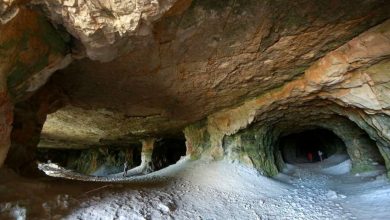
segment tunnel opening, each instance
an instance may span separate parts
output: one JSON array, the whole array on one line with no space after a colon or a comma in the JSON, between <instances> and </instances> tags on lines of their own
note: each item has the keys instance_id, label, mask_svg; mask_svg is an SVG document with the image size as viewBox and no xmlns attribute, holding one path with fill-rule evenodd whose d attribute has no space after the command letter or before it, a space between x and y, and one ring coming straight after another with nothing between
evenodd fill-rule
<instances>
[{"instance_id":1,"label":"tunnel opening","mask_svg":"<svg viewBox=\"0 0 390 220\"><path fill-rule=\"evenodd\" d=\"M290 134L282 137L279 143L279 148L282 153L282 157L285 162L290 163L312 163L319 162L326 159L335 154L347 154L346 146L342 139L335 134L331 131L326 129L320 128L315 129L307 130L297 133Z\"/></svg>"},{"instance_id":2,"label":"tunnel opening","mask_svg":"<svg viewBox=\"0 0 390 220\"><path fill-rule=\"evenodd\" d=\"M131 168L141 165L141 144L134 144L127 147L120 146L100 147L85 149L65 149L43 148L37 148L37 160L41 163L54 163L61 167L83 174L95 176L105 176L121 172L123 171L125 162L126 160L129 168Z\"/></svg>"},{"instance_id":3,"label":"tunnel opening","mask_svg":"<svg viewBox=\"0 0 390 220\"><path fill-rule=\"evenodd\" d=\"M155 145L152 156L152 161L154 169L155 170L159 170L176 163L180 158L186 154L186 150L185 139L171 138L167 139L163 139L159 141L156 142Z\"/></svg>"}]
</instances>

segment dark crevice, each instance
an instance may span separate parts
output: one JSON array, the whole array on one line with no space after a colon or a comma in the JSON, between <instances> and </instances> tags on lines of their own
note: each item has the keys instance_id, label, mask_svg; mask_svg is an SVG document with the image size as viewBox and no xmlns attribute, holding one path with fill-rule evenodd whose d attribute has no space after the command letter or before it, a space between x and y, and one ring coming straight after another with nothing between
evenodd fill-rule
<instances>
[{"instance_id":1,"label":"dark crevice","mask_svg":"<svg viewBox=\"0 0 390 220\"><path fill-rule=\"evenodd\" d=\"M156 142L155 145L152 156L153 166L154 166L154 170L159 170L168 166L176 163L180 158L186 154L186 150L185 139L163 139L163 140Z\"/></svg>"},{"instance_id":2,"label":"dark crevice","mask_svg":"<svg viewBox=\"0 0 390 220\"><path fill-rule=\"evenodd\" d=\"M346 147L344 142L336 135L331 131L324 129L319 128L317 129L308 130L297 133L292 134L282 137L279 143L279 149L281 150L283 159L285 162L292 163L300 163L317 162L321 161L318 151L322 152L322 159L325 159L337 153L346 153Z\"/></svg>"}]
</instances>

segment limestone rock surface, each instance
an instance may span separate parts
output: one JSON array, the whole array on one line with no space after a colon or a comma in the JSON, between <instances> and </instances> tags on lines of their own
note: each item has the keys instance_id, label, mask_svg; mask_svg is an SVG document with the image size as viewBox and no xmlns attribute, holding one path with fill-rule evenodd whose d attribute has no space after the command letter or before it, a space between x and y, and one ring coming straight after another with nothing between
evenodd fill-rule
<instances>
[{"instance_id":1,"label":"limestone rock surface","mask_svg":"<svg viewBox=\"0 0 390 220\"><path fill-rule=\"evenodd\" d=\"M143 137L179 133L185 126L205 118L216 111L238 105L250 99L266 93L302 76L307 69L328 52L334 50L370 27L382 22L388 17L389 5L383 2L369 3L362 1L316 4L311 1L292 2L288 1L225 1L218 3L211 1L193 1L188 8L185 3L168 1L170 8L164 15L159 14L150 25L150 34L133 36L131 30L122 35L118 35L109 48L118 46L116 39L122 39L131 42L131 47L120 46L124 51L110 56L112 60L108 62L102 62L85 58L74 61L70 66L54 75L52 79L69 97L70 105L49 117L48 123L43 130L43 141L50 139L45 134L52 136L60 136L59 130L54 131L51 122L68 124L62 116L66 114L75 116L75 126L64 126L61 133L65 134L67 140L71 133L89 133L84 145L100 144L107 140L112 141L116 140L133 141ZM105 42L107 38L103 33L120 31L117 29L104 27L115 24L107 21L101 26L96 23L88 26L89 16L86 22L77 26L74 22L82 20L71 20L62 13L72 8L77 8L73 16L100 9L79 1L75 6L54 7L49 3L47 7L53 11L59 10L58 14L67 29L78 30L69 32L86 47L87 55L90 44L78 36L84 29L79 26L91 27L91 33L82 35L89 40L94 41L96 28L101 27L103 31L96 31L98 39ZM103 6L114 14L113 20L121 18L115 14L122 5ZM330 69L323 77L336 83L333 74ZM336 71L344 71L342 66L325 63ZM110 128L119 125L121 132L116 132ZM155 10L163 10L157 4ZM102 16L91 12L90 16ZM60 22L52 16L56 24ZM381 36L373 42L385 38ZM79 125L85 122L85 126Z\"/></svg>"},{"instance_id":2,"label":"limestone rock surface","mask_svg":"<svg viewBox=\"0 0 390 220\"><path fill-rule=\"evenodd\" d=\"M283 166L283 159L277 147L279 139L296 132L319 128L330 130L345 143L355 171L370 169L371 163L384 163L390 171L390 2L385 0L371 1L361 0L327 1L300 0L296 1L238 0L217 1L207 0L76 0L53 0L11 1L0 1L0 110L2 114L0 118L0 166L11 146L6 162L20 168L19 159L23 162L33 161L35 157L29 157L36 147L79 149L113 146L124 146L147 139L157 139L185 135L188 155L195 159L202 157L217 159L225 158L251 165L267 175L275 175ZM10 136L12 120L14 127Z\"/></svg>"},{"instance_id":3,"label":"limestone rock surface","mask_svg":"<svg viewBox=\"0 0 390 220\"><path fill-rule=\"evenodd\" d=\"M175 3L183 0L166 0L162 1L154 0L125 0L123 1L113 0L37 0L33 2L39 5L43 5L48 12L50 17L55 23L64 25L71 34L82 42L86 49L86 56L93 60L106 61L112 60L133 46L131 40L132 38L145 36L151 34L151 23L163 16Z\"/></svg>"}]
</instances>

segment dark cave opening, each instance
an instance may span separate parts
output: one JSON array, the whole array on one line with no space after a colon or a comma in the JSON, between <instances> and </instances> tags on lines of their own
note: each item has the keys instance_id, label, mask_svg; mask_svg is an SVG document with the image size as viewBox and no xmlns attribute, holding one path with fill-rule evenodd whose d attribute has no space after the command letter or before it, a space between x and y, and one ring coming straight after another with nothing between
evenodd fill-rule
<instances>
[{"instance_id":1,"label":"dark cave opening","mask_svg":"<svg viewBox=\"0 0 390 220\"><path fill-rule=\"evenodd\" d=\"M130 169L141 164L141 144L133 144L127 147L120 146L104 147L100 147L85 149L64 149L42 148L37 148L36 154L38 162L48 163L48 162L57 164L62 167L73 170L82 174L103 176L123 171L123 167L126 160Z\"/></svg>"},{"instance_id":2,"label":"dark cave opening","mask_svg":"<svg viewBox=\"0 0 390 220\"><path fill-rule=\"evenodd\" d=\"M186 154L186 150L185 139L175 139L171 138L173 139L163 139L159 141L156 142L155 145L152 156L152 159L154 170L159 170L168 166L176 163L180 158Z\"/></svg>"},{"instance_id":3,"label":"dark cave opening","mask_svg":"<svg viewBox=\"0 0 390 220\"><path fill-rule=\"evenodd\" d=\"M280 148L282 155L284 161L290 163L303 163L318 162L325 159L337 153L346 153L346 147L344 142L335 134L331 131L326 129L318 128L287 135L282 137L279 143Z\"/></svg>"}]
</instances>

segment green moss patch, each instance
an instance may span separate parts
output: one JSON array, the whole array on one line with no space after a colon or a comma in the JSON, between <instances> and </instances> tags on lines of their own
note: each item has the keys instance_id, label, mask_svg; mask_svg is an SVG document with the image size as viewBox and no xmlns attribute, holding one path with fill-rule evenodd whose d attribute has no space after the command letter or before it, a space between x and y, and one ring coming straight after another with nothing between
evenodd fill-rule
<instances>
[{"instance_id":1,"label":"green moss patch","mask_svg":"<svg viewBox=\"0 0 390 220\"><path fill-rule=\"evenodd\" d=\"M251 161L253 166L263 174L267 176L273 176L278 174L278 169L272 148L273 141L273 137L266 128L261 128L251 127L253 128L248 128L240 132L229 137L226 137L224 141L224 147L225 151L229 151L234 152L233 157L238 155L238 158L229 158L232 159L237 159L240 161L245 163L244 159L249 157ZM227 149L232 147L236 149Z\"/></svg>"},{"instance_id":2,"label":"green moss patch","mask_svg":"<svg viewBox=\"0 0 390 220\"><path fill-rule=\"evenodd\" d=\"M190 153L191 153L190 157L194 160L199 159L201 155L203 152L211 147L210 136L210 134L208 133L205 120L199 122L197 122L185 128L184 132L185 134L186 139L191 143L192 148Z\"/></svg>"}]
</instances>

